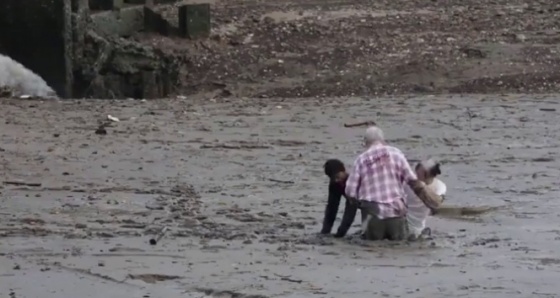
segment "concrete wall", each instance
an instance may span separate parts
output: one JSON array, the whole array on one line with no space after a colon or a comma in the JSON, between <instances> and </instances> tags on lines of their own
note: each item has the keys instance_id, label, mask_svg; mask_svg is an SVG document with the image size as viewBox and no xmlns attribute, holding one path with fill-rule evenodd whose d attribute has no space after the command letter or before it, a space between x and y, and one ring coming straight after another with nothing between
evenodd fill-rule
<instances>
[{"instance_id":1,"label":"concrete wall","mask_svg":"<svg viewBox=\"0 0 560 298\"><path fill-rule=\"evenodd\" d=\"M138 7L130 7L115 11L108 11L98 12L92 15L91 14L92 21L92 25L96 32L102 35L107 36L115 35L127 37L138 31L143 30L144 26L144 19L143 6Z\"/></svg>"},{"instance_id":2,"label":"concrete wall","mask_svg":"<svg viewBox=\"0 0 560 298\"><path fill-rule=\"evenodd\" d=\"M45 79L60 97L68 98L79 97L104 98L161 98L167 96L180 82L181 57L131 40L119 39L145 29L144 6L128 7L95 13L89 9L90 0L0 0L0 53L8 55ZM166 31L178 31L177 27L172 29ZM158 31L150 27L148 31Z\"/></svg>"},{"instance_id":3,"label":"concrete wall","mask_svg":"<svg viewBox=\"0 0 560 298\"><path fill-rule=\"evenodd\" d=\"M0 7L0 49L3 53L11 57L38 74L62 97L72 97L72 59L71 0L0 0Z\"/></svg>"}]
</instances>

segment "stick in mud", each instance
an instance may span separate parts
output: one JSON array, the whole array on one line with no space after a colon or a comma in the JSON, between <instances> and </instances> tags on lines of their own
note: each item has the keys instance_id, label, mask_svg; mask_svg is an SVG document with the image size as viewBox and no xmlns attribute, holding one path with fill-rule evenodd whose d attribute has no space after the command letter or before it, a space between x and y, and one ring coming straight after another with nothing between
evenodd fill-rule
<instances>
[{"instance_id":1,"label":"stick in mud","mask_svg":"<svg viewBox=\"0 0 560 298\"><path fill-rule=\"evenodd\" d=\"M268 178L269 181L278 183L289 184L293 184L296 182L289 180L281 180L270 178Z\"/></svg>"},{"instance_id":2,"label":"stick in mud","mask_svg":"<svg viewBox=\"0 0 560 298\"><path fill-rule=\"evenodd\" d=\"M39 187L43 184L39 183L24 182L20 181L4 181L4 184L7 185L25 186L35 187Z\"/></svg>"},{"instance_id":3,"label":"stick in mud","mask_svg":"<svg viewBox=\"0 0 560 298\"><path fill-rule=\"evenodd\" d=\"M165 235L168 229L168 227L164 227L157 235L156 237L149 240L150 245L156 245Z\"/></svg>"},{"instance_id":4,"label":"stick in mud","mask_svg":"<svg viewBox=\"0 0 560 298\"><path fill-rule=\"evenodd\" d=\"M355 127L372 126L376 126L376 122L374 121L366 121L364 122L354 123L350 123L344 124L344 127L349 128Z\"/></svg>"}]
</instances>

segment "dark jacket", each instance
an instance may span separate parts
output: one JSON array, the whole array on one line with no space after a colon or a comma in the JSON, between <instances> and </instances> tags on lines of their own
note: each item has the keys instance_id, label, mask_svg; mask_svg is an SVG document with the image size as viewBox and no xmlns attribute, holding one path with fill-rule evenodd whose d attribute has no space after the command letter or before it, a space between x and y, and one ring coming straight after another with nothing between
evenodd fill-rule
<instances>
[{"instance_id":1,"label":"dark jacket","mask_svg":"<svg viewBox=\"0 0 560 298\"><path fill-rule=\"evenodd\" d=\"M326 207L324 220L323 223L323 227L321 231L322 234L330 234L335 220L337 215L338 210L341 198L344 194L345 188L345 184L341 184L333 182L331 182L328 187L328 202ZM355 218L358 207L350 202L347 198L346 201L345 208L341 224L340 225L335 236L340 237L344 237L351 226Z\"/></svg>"}]
</instances>

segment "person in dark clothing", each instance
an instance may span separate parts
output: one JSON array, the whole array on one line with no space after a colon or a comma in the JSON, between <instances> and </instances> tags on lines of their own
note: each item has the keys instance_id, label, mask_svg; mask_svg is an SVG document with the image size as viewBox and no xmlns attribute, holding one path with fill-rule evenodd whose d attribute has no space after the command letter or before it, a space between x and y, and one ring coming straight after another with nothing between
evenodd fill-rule
<instances>
[{"instance_id":1,"label":"person in dark clothing","mask_svg":"<svg viewBox=\"0 0 560 298\"><path fill-rule=\"evenodd\" d=\"M324 165L324 170L325 174L330 180L328 188L328 202L326 208L321 234L330 234L337 215L341 197L345 195L344 190L345 192L346 181L348 177L344 164L339 159L329 159ZM345 197L346 201L345 208L342 221L335 235L334 236L338 238L344 237L354 221L358 207L357 202ZM362 212L362 219L364 219L364 212Z\"/></svg>"}]
</instances>

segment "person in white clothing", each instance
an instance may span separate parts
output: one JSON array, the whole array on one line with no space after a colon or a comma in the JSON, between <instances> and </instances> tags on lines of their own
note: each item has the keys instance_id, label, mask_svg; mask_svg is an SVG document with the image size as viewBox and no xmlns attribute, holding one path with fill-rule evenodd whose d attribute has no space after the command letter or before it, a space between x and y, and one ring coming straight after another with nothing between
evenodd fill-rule
<instances>
[{"instance_id":1,"label":"person in white clothing","mask_svg":"<svg viewBox=\"0 0 560 298\"><path fill-rule=\"evenodd\" d=\"M412 190L409 186L405 188L407 204L407 219L409 236L409 240L414 240L423 235L431 235L431 230L425 226L427 218L435 212L425 205ZM423 181L429 188L444 199L447 189L446 185L436 177L441 174L440 164L432 159L427 159L417 164L415 168L416 174L419 180Z\"/></svg>"}]
</instances>

